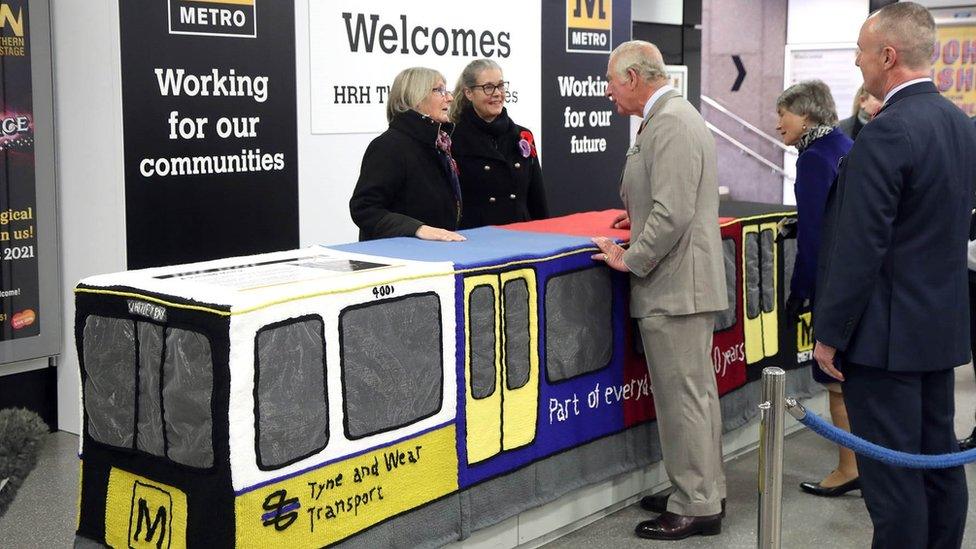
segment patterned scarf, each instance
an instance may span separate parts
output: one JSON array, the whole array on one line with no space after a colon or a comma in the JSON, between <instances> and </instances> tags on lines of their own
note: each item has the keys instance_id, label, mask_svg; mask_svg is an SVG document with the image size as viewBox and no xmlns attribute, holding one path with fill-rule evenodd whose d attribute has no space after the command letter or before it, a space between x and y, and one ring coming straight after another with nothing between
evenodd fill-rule
<instances>
[{"instance_id":1,"label":"patterned scarf","mask_svg":"<svg viewBox=\"0 0 976 549\"><path fill-rule=\"evenodd\" d=\"M456 209L456 224L460 223L462 208L462 200L458 174L459 174L458 166L451 153L451 138L444 130L438 130L438 136L435 142L436 146L441 153L440 158L450 178L453 192L454 192Z\"/></svg>"},{"instance_id":2,"label":"patterned scarf","mask_svg":"<svg viewBox=\"0 0 976 549\"><path fill-rule=\"evenodd\" d=\"M823 125L817 125L807 131L799 140L795 145L795 146L800 154L811 145L816 140L830 133L835 129L831 126Z\"/></svg>"}]
</instances>

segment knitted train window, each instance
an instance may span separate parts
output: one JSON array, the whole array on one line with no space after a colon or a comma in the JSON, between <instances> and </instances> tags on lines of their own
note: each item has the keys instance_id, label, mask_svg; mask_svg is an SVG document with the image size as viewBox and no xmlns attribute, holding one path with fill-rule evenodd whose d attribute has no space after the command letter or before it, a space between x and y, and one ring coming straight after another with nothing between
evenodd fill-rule
<instances>
[{"instance_id":1,"label":"knitted train window","mask_svg":"<svg viewBox=\"0 0 976 549\"><path fill-rule=\"evenodd\" d=\"M728 308L716 314L715 326L714 331L721 331L730 328L735 324L737 316L736 303L737 288L736 279L737 264L736 259L736 247L734 239L726 238L722 242L725 271L726 287L728 303Z\"/></svg>"},{"instance_id":2,"label":"knitted train window","mask_svg":"<svg viewBox=\"0 0 976 549\"><path fill-rule=\"evenodd\" d=\"M162 402L168 457L176 462L195 467L211 467L213 462L211 403L213 383L213 372L210 344L204 335L192 331L167 327L165 341L162 386Z\"/></svg>"},{"instance_id":3,"label":"knitted train window","mask_svg":"<svg viewBox=\"0 0 976 549\"><path fill-rule=\"evenodd\" d=\"M546 354L546 366L548 379L552 382L565 380L603 368L610 362L612 350L612 290L609 270L605 268L589 268L582 270L567 272L548 279L545 298Z\"/></svg>"},{"instance_id":4,"label":"knitted train window","mask_svg":"<svg viewBox=\"0 0 976 549\"><path fill-rule=\"evenodd\" d=\"M213 388L213 372L210 343L203 334L178 328L165 328L155 324L91 315L86 320L84 329L85 401L88 431L94 440L116 447L132 448L194 467L209 469L213 464L211 401Z\"/></svg>"},{"instance_id":5,"label":"knitted train window","mask_svg":"<svg viewBox=\"0 0 976 549\"><path fill-rule=\"evenodd\" d=\"M775 306L774 253L773 254L774 240L773 230L765 229L758 232L751 232L744 235L745 247L746 279L746 312L748 318L755 318L762 312L772 312Z\"/></svg>"},{"instance_id":6,"label":"knitted train window","mask_svg":"<svg viewBox=\"0 0 976 549\"><path fill-rule=\"evenodd\" d=\"M495 391L496 370L495 372L496 356L495 298L493 286L482 285L474 288L470 293L468 326L470 342L471 386L471 396L475 399L483 399L492 395Z\"/></svg>"},{"instance_id":7,"label":"knitted train window","mask_svg":"<svg viewBox=\"0 0 976 549\"><path fill-rule=\"evenodd\" d=\"M164 431L160 384L162 370L160 364L163 358L162 353L164 342L164 330L162 326L145 322L138 322L139 360L138 408L137 448L157 456L165 456Z\"/></svg>"},{"instance_id":8,"label":"knitted train window","mask_svg":"<svg viewBox=\"0 0 976 549\"><path fill-rule=\"evenodd\" d=\"M784 285L783 283L784 295L784 303L790 296L791 286L790 282L792 279L797 253L797 240L794 238L788 238L782 241L783 249Z\"/></svg>"},{"instance_id":9,"label":"knitted train window","mask_svg":"<svg viewBox=\"0 0 976 549\"><path fill-rule=\"evenodd\" d=\"M762 309L764 313L772 312L775 306L775 294L774 272L775 266L773 249L775 245L774 238L774 231L767 229L763 229L760 234L762 277L761 283L762 303Z\"/></svg>"},{"instance_id":10,"label":"knitted train window","mask_svg":"<svg viewBox=\"0 0 976 549\"><path fill-rule=\"evenodd\" d=\"M339 318L341 374L345 413L344 422L347 438L356 439L400 428L435 414L439 411L443 392L442 326L440 304L437 294L431 292L351 306L342 311Z\"/></svg>"},{"instance_id":11,"label":"knitted train window","mask_svg":"<svg viewBox=\"0 0 976 549\"><path fill-rule=\"evenodd\" d=\"M530 330L529 303L530 295L526 280L522 277L506 282L503 287L505 308L504 307L505 357L507 366L506 371L506 383L509 390L521 388L528 382L530 375Z\"/></svg>"},{"instance_id":12,"label":"knitted train window","mask_svg":"<svg viewBox=\"0 0 976 549\"><path fill-rule=\"evenodd\" d=\"M259 468L263 470L275 469L307 457L325 448L329 440L324 324L320 316L309 316L267 326L257 333L255 345L256 361L255 382L257 426L255 443Z\"/></svg>"},{"instance_id":13,"label":"knitted train window","mask_svg":"<svg viewBox=\"0 0 976 549\"><path fill-rule=\"evenodd\" d=\"M84 329L84 358L87 375L84 387L88 433L94 440L113 446L131 448L134 439L135 389L134 383L136 366L134 322L127 320L94 316L88 316Z\"/></svg>"}]
</instances>

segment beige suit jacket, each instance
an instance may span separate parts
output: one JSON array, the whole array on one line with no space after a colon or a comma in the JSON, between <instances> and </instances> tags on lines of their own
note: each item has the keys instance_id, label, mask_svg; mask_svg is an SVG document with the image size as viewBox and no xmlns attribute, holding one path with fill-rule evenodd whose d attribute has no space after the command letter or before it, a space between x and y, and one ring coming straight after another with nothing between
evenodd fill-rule
<instances>
[{"instance_id":1,"label":"beige suit jacket","mask_svg":"<svg viewBox=\"0 0 976 549\"><path fill-rule=\"evenodd\" d=\"M631 316L636 318L661 315L680 315L722 310L728 306L723 258L718 219L718 194L714 140L697 110L675 90L660 96L645 120L645 126L627 155L620 191L631 221L631 245L624 255L624 261L631 272Z\"/></svg>"}]
</instances>

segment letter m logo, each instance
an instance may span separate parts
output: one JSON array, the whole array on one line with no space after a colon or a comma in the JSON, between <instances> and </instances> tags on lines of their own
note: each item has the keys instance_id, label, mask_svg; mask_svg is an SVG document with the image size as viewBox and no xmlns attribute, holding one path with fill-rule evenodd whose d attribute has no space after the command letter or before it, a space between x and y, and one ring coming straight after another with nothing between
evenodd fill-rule
<instances>
[{"instance_id":1,"label":"letter m logo","mask_svg":"<svg viewBox=\"0 0 976 549\"><path fill-rule=\"evenodd\" d=\"M602 19L606 19L607 15L604 6L604 0L575 0L575 7L573 11L573 16L579 18L583 17L581 9L585 3L586 13L585 19L594 19L594 9L598 6L599 7L597 18Z\"/></svg>"},{"instance_id":2,"label":"letter m logo","mask_svg":"<svg viewBox=\"0 0 976 549\"><path fill-rule=\"evenodd\" d=\"M133 494L130 514L129 533L129 547L133 549L168 549L170 545L172 525L172 499L169 493L159 488L136 481L133 487Z\"/></svg>"},{"instance_id":3,"label":"letter m logo","mask_svg":"<svg viewBox=\"0 0 976 549\"><path fill-rule=\"evenodd\" d=\"M813 336L812 317L811 312L806 312L799 315L797 326L797 352L812 351L814 342Z\"/></svg>"},{"instance_id":4,"label":"letter m logo","mask_svg":"<svg viewBox=\"0 0 976 549\"><path fill-rule=\"evenodd\" d=\"M612 37L613 9L613 0L566 0L566 52L591 53L605 55L611 52L613 44Z\"/></svg>"},{"instance_id":5,"label":"letter m logo","mask_svg":"<svg viewBox=\"0 0 976 549\"><path fill-rule=\"evenodd\" d=\"M19 9L16 16L16 18L8 4L2 3L0 6L0 27L10 27L16 36L20 37L24 37L23 20L23 8Z\"/></svg>"}]
</instances>

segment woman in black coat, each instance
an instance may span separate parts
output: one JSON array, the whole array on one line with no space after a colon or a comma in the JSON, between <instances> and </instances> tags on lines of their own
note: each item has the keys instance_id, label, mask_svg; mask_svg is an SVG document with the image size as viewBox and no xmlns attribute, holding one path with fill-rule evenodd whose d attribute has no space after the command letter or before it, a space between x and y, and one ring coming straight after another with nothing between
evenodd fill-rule
<instances>
[{"instance_id":1,"label":"woman in black coat","mask_svg":"<svg viewBox=\"0 0 976 549\"><path fill-rule=\"evenodd\" d=\"M459 225L462 205L457 166L451 155L450 133L453 128L448 116L453 97L442 74L432 69L417 67L404 70L395 78L388 97L387 114L390 128L372 141L364 154L359 178L350 202L351 217L360 229L360 240L405 236L415 236L424 240L462 241L465 237L455 232Z\"/></svg>"},{"instance_id":2,"label":"woman in black coat","mask_svg":"<svg viewBox=\"0 0 976 549\"><path fill-rule=\"evenodd\" d=\"M472 62L464 69L455 89L455 101L451 109L451 117L456 125L453 135L453 151L460 170L460 185L464 201L460 228L470 228L548 218L548 211L541 170L534 137L530 131L512 122L504 106L508 85L498 64L488 59L480 59Z\"/></svg>"}]
</instances>

